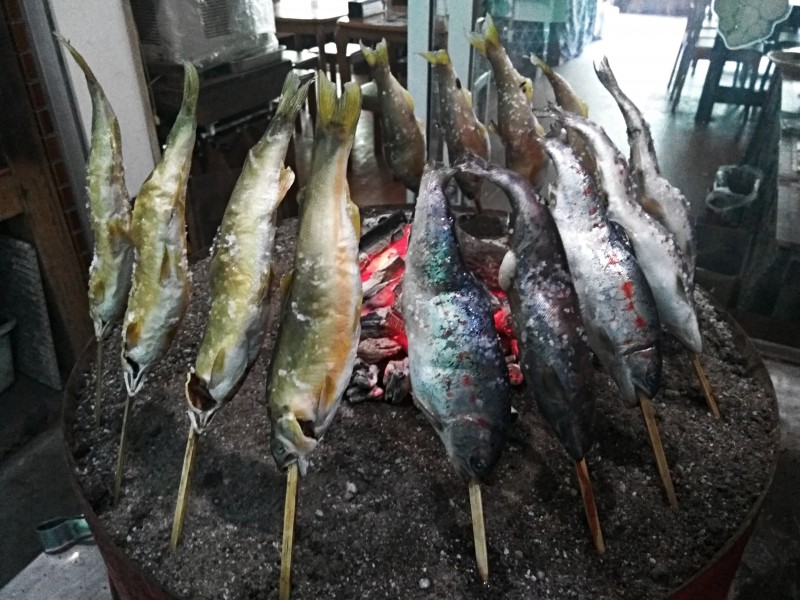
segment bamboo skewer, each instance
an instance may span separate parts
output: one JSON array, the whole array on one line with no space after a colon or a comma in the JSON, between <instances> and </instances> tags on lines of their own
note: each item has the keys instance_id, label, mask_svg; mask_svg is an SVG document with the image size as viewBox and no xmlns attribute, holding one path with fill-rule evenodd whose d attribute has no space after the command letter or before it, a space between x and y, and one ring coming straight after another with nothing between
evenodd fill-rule
<instances>
[{"instance_id":1,"label":"bamboo skewer","mask_svg":"<svg viewBox=\"0 0 800 600\"><path fill-rule=\"evenodd\" d=\"M285 501L282 545L281 554L281 564L279 594L279 600L289 600L291 591L291 574L293 539L295 516L296 498L298 478L298 465L294 463L288 466L287 475L287 483Z\"/></svg>"},{"instance_id":2,"label":"bamboo skewer","mask_svg":"<svg viewBox=\"0 0 800 600\"><path fill-rule=\"evenodd\" d=\"M130 412L132 401L132 397L129 393L126 399L121 433L120 438L118 455L115 479L115 483L113 501L113 505L117 505L119 498L124 470L126 450L130 418Z\"/></svg>"},{"instance_id":3,"label":"bamboo skewer","mask_svg":"<svg viewBox=\"0 0 800 600\"><path fill-rule=\"evenodd\" d=\"M656 461L658 470L671 508L676 511L678 510L678 503L666 458L655 418L651 399L640 393L639 395L641 411L647 428L652 448Z\"/></svg>"},{"instance_id":4,"label":"bamboo skewer","mask_svg":"<svg viewBox=\"0 0 800 600\"><path fill-rule=\"evenodd\" d=\"M694 352L690 352L690 360L705 398L710 411L715 418L719 419L720 415L717 403L714 396L713 391L704 369L698 355Z\"/></svg>"},{"instance_id":5,"label":"bamboo skewer","mask_svg":"<svg viewBox=\"0 0 800 600\"><path fill-rule=\"evenodd\" d=\"M487 549L480 484L474 480L469 482L469 492L474 540L476 559L478 570L483 582L488 583L489 575Z\"/></svg>"},{"instance_id":6,"label":"bamboo skewer","mask_svg":"<svg viewBox=\"0 0 800 600\"><path fill-rule=\"evenodd\" d=\"M96 369L95 404L94 412L95 414L95 422L96 426L99 426L101 422L101 414L100 409L103 390L103 383L102 379L103 375L103 337L97 338L96 363L95 365Z\"/></svg>"},{"instance_id":7,"label":"bamboo skewer","mask_svg":"<svg viewBox=\"0 0 800 600\"><path fill-rule=\"evenodd\" d=\"M180 539L185 520L191 473L195 460L198 435L194 428L190 425L179 488L174 517L171 538L171 549L176 549Z\"/></svg>"},{"instance_id":8,"label":"bamboo skewer","mask_svg":"<svg viewBox=\"0 0 800 600\"><path fill-rule=\"evenodd\" d=\"M605 553L605 547L604 540L596 507L591 483L585 458L576 462L576 467L579 485L583 501L585 511L592 538L597 553L601 555Z\"/></svg>"}]
</instances>

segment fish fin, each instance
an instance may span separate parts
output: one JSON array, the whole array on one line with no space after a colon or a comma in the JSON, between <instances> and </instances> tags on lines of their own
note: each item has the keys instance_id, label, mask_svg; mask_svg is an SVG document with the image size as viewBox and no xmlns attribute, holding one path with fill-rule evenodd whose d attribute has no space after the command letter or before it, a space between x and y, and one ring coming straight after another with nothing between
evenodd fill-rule
<instances>
[{"instance_id":1,"label":"fish fin","mask_svg":"<svg viewBox=\"0 0 800 600\"><path fill-rule=\"evenodd\" d=\"M537 119L534 114L533 120L534 118L534 130L537 136L541 137L545 137L546 133L543 127L540 123L538 119Z\"/></svg>"},{"instance_id":2,"label":"fish fin","mask_svg":"<svg viewBox=\"0 0 800 600\"><path fill-rule=\"evenodd\" d=\"M486 57L489 47L498 47L501 45L498 31L490 14L487 13L485 17L481 32L479 33L472 32L468 34L470 44L479 52Z\"/></svg>"},{"instance_id":3,"label":"fish fin","mask_svg":"<svg viewBox=\"0 0 800 600\"><path fill-rule=\"evenodd\" d=\"M298 112L305 102L311 82L310 80L303 84L295 71L289 71L284 81L280 99L276 110L275 117L283 117L293 122Z\"/></svg>"},{"instance_id":4,"label":"fish fin","mask_svg":"<svg viewBox=\"0 0 800 600\"><path fill-rule=\"evenodd\" d=\"M90 298L97 304L101 304L105 296L105 281L101 278L97 277L92 279L90 283L89 294Z\"/></svg>"},{"instance_id":5,"label":"fish fin","mask_svg":"<svg viewBox=\"0 0 800 600\"><path fill-rule=\"evenodd\" d=\"M600 63L599 68L595 63L594 68L595 72L602 85L610 90L610 88L616 88L617 84L615 76L611 68L607 57L605 55Z\"/></svg>"},{"instance_id":6,"label":"fish fin","mask_svg":"<svg viewBox=\"0 0 800 600\"><path fill-rule=\"evenodd\" d=\"M162 256L162 260L160 268L160 274L159 279L162 284L169 281L172 273L171 260L169 249L165 247Z\"/></svg>"},{"instance_id":7,"label":"fish fin","mask_svg":"<svg viewBox=\"0 0 800 600\"><path fill-rule=\"evenodd\" d=\"M639 202L645 212L659 221L664 220L665 214L662 205L650 196L645 196L640 198Z\"/></svg>"},{"instance_id":8,"label":"fish fin","mask_svg":"<svg viewBox=\"0 0 800 600\"><path fill-rule=\"evenodd\" d=\"M315 409L315 415L321 415L321 408L326 408L332 406L335 399L334 397L335 391L335 382L330 375L325 375L319 393Z\"/></svg>"},{"instance_id":9,"label":"fish fin","mask_svg":"<svg viewBox=\"0 0 800 600\"><path fill-rule=\"evenodd\" d=\"M125 247L131 246L133 242L132 241L129 229L121 218L113 218L108 224L109 239L111 240L113 247L113 252L117 254L121 253Z\"/></svg>"},{"instance_id":10,"label":"fish fin","mask_svg":"<svg viewBox=\"0 0 800 600\"><path fill-rule=\"evenodd\" d=\"M366 61L370 67L381 66L389 66L388 46L385 37L376 45L374 51L360 41L362 52Z\"/></svg>"},{"instance_id":11,"label":"fish fin","mask_svg":"<svg viewBox=\"0 0 800 600\"><path fill-rule=\"evenodd\" d=\"M216 387L217 382L225 376L226 350L223 348L217 353L212 366L209 383L211 387Z\"/></svg>"},{"instance_id":12,"label":"fish fin","mask_svg":"<svg viewBox=\"0 0 800 600\"><path fill-rule=\"evenodd\" d=\"M282 201L295 181L295 174L291 168L282 164L280 169L278 193L279 201Z\"/></svg>"},{"instance_id":13,"label":"fish fin","mask_svg":"<svg viewBox=\"0 0 800 600\"><path fill-rule=\"evenodd\" d=\"M414 102L413 98L411 94L407 89L403 88L402 89L402 93L403 97L409 108L413 111L414 107Z\"/></svg>"},{"instance_id":14,"label":"fish fin","mask_svg":"<svg viewBox=\"0 0 800 600\"><path fill-rule=\"evenodd\" d=\"M597 333L597 338L603 352L608 355L614 355L615 349L613 342L608 335L604 329L600 328Z\"/></svg>"},{"instance_id":15,"label":"fish fin","mask_svg":"<svg viewBox=\"0 0 800 600\"><path fill-rule=\"evenodd\" d=\"M138 345L141 335L142 324L140 320L135 320L128 324L125 330L125 345L128 347L132 347Z\"/></svg>"},{"instance_id":16,"label":"fish fin","mask_svg":"<svg viewBox=\"0 0 800 600\"><path fill-rule=\"evenodd\" d=\"M515 275L517 263L517 258L513 251L509 250L504 256L499 267L498 276L498 281L500 286L504 291L508 291L512 286Z\"/></svg>"},{"instance_id":17,"label":"fish fin","mask_svg":"<svg viewBox=\"0 0 800 600\"><path fill-rule=\"evenodd\" d=\"M414 403L416 406L424 415L438 433L443 430L443 425L433 414L427 407L416 399L416 396L414 396Z\"/></svg>"},{"instance_id":18,"label":"fish fin","mask_svg":"<svg viewBox=\"0 0 800 600\"><path fill-rule=\"evenodd\" d=\"M337 98L336 90L323 71L318 71L316 80L317 94L317 130L337 128L341 128L350 133L356 128L361 112L361 88L356 82L348 82L345 86L341 97Z\"/></svg>"},{"instance_id":19,"label":"fish fin","mask_svg":"<svg viewBox=\"0 0 800 600\"><path fill-rule=\"evenodd\" d=\"M490 120L487 130L492 132L496 134L499 134L499 127L497 123L493 120Z\"/></svg>"},{"instance_id":20,"label":"fish fin","mask_svg":"<svg viewBox=\"0 0 800 600\"><path fill-rule=\"evenodd\" d=\"M583 118L588 118L589 112L589 107L587 103L583 100L579 98L578 97L579 111L580 116L585 117Z\"/></svg>"},{"instance_id":21,"label":"fish fin","mask_svg":"<svg viewBox=\"0 0 800 600\"><path fill-rule=\"evenodd\" d=\"M292 282L294 275L294 270L292 269L283 275L280 281L279 285L279 289L281 296L283 302L288 296L289 291L291 287Z\"/></svg>"},{"instance_id":22,"label":"fish fin","mask_svg":"<svg viewBox=\"0 0 800 600\"><path fill-rule=\"evenodd\" d=\"M416 119L417 126L421 134L424 136L425 132L425 126L423 121L419 119Z\"/></svg>"},{"instance_id":23,"label":"fish fin","mask_svg":"<svg viewBox=\"0 0 800 600\"><path fill-rule=\"evenodd\" d=\"M432 65L447 65L451 63L449 55L447 51L443 49L441 49L434 51L424 51L419 54Z\"/></svg>"},{"instance_id":24,"label":"fish fin","mask_svg":"<svg viewBox=\"0 0 800 600\"><path fill-rule=\"evenodd\" d=\"M473 100L472 93L467 89L460 86L459 86L470 108L473 108ZM456 81L459 82L459 80Z\"/></svg>"},{"instance_id":25,"label":"fish fin","mask_svg":"<svg viewBox=\"0 0 800 600\"><path fill-rule=\"evenodd\" d=\"M347 208L350 220L354 230L357 239L361 239L361 224L360 213L359 209L357 205L351 201L349 201ZM348 201L349 199L349 193L348 191Z\"/></svg>"}]
</instances>

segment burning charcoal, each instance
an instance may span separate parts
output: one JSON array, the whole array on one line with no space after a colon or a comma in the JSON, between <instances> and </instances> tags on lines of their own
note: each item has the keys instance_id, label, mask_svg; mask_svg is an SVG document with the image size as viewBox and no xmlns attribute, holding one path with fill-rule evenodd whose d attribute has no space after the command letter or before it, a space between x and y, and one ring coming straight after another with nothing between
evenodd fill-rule
<instances>
[{"instance_id":1,"label":"burning charcoal","mask_svg":"<svg viewBox=\"0 0 800 600\"><path fill-rule=\"evenodd\" d=\"M385 400L392 404L398 404L402 402L410 395L411 389L411 384L409 376L409 362L408 357L400 360L389 361L384 371L383 377L383 381L385 389Z\"/></svg>"},{"instance_id":2,"label":"burning charcoal","mask_svg":"<svg viewBox=\"0 0 800 600\"><path fill-rule=\"evenodd\" d=\"M364 232L359 243L359 257L362 269L370 262L370 258L385 250L392 242L402 237L405 225L409 221L405 211L398 211L383 219L374 227Z\"/></svg>"},{"instance_id":3,"label":"burning charcoal","mask_svg":"<svg viewBox=\"0 0 800 600\"><path fill-rule=\"evenodd\" d=\"M393 337L403 333L404 327L402 316L396 311L390 308L383 307L372 311L361 317L361 339L374 338Z\"/></svg>"},{"instance_id":4,"label":"burning charcoal","mask_svg":"<svg viewBox=\"0 0 800 600\"><path fill-rule=\"evenodd\" d=\"M368 364L362 360L356 359L352 376L350 382L350 387L354 386L366 390L370 390L378 385L378 367L372 363L372 365Z\"/></svg>"},{"instance_id":5,"label":"burning charcoal","mask_svg":"<svg viewBox=\"0 0 800 600\"><path fill-rule=\"evenodd\" d=\"M384 360L395 357L403 351L403 346L391 338L385 338L367 339L361 340L358 346L357 356L369 364L375 364Z\"/></svg>"},{"instance_id":6,"label":"burning charcoal","mask_svg":"<svg viewBox=\"0 0 800 600\"><path fill-rule=\"evenodd\" d=\"M405 265L405 261L402 257L395 253L392 257L382 261L384 264L374 271L368 280L363 283L363 299L367 300L392 283L401 277Z\"/></svg>"},{"instance_id":7,"label":"burning charcoal","mask_svg":"<svg viewBox=\"0 0 800 600\"><path fill-rule=\"evenodd\" d=\"M350 404L357 404L372 400L378 400L382 398L384 394L383 388L377 387L367 390L352 386L346 389L345 396Z\"/></svg>"},{"instance_id":8,"label":"burning charcoal","mask_svg":"<svg viewBox=\"0 0 800 600\"><path fill-rule=\"evenodd\" d=\"M394 290L391 286L385 286L382 290L370 298L368 299L364 298L364 308L373 309L382 308L392 306L396 298Z\"/></svg>"},{"instance_id":9,"label":"burning charcoal","mask_svg":"<svg viewBox=\"0 0 800 600\"><path fill-rule=\"evenodd\" d=\"M522 372L518 363L511 361L507 361L507 365L509 377L510 382L512 386L518 386L522 384L524 380Z\"/></svg>"}]
</instances>

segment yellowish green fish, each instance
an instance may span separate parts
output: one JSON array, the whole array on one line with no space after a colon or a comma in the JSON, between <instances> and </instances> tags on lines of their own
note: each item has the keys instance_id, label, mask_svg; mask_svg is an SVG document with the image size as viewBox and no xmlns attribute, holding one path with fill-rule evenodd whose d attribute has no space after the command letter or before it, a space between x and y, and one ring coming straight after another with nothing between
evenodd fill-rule
<instances>
[{"instance_id":1,"label":"yellowish green fish","mask_svg":"<svg viewBox=\"0 0 800 600\"><path fill-rule=\"evenodd\" d=\"M530 59L531 63L539 67L547 78L553 90L556 102L560 107L567 111L585 118L588 118L588 106L576 93L568 81L540 58L531 54Z\"/></svg>"},{"instance_id":2,"label":"yellowish green fish","mask_svg":"<svg viewBox=\"0 0 800 600\"><path fill-rule=\"evenodd\" d=\"M441 49L434 52L423 52L422 56L432 65L437 77L439 94L439 118L451 163L468 153L488 160L490 153L490 142L488 132L484 124L480 122L474 112L471 94L461 83L456 74L447 51ZM468 197L474 199L479 196L482 179L470 174L459 172L455 177L463 193Z\"/></svg>"},{"instance_id":3,"label":"yellowish green fish","mask_svg":"<svg viewBox=\"0 0 800 600\"><path fill-rule=\"evenodd\" d=\"M493 71L497 88L498 106L498 119L496 129L502 140L505 148L507 167L535 183L547 159L540 137L544 133L541 126L532 112L533 85L530 79L522 76L514 67L502 44L497 30L491 16L487 14L485 18L481 33L469 33L469 39L474 48L488 59Z\"/></svg>"},{"instance_id":4,"label":"yellowish green fish","mask_svg":"<svg viewBox=\"0 0 800 600\"><path fill-rule=\"evenodd\" d=\"M192 426L200 433L204 430L218 410L234 396L261 350L268 312L268 294L272 277L272 257L277 219L277 209L295 179L293 171L282 165L294 130L297 113L305 101L310 82L302 85L293 71L286 77L277 111L268 128L260 140L250 151L226 209L224 217L215 241L210 270L211 290L211 308L195 366L187 377L186 394Z\"/></svg>"},{"instance_id":5,"label":"yellowish green fish","mask_svg":"<svg viewBox=\"0 0 800 600\"><path fill-rule=\"evenodd\" d=\"M131 232L137 254L127 309L123 323L122 365L128 395L134 395L140 390L149 371L167 350L178 329L188 303L190 283L186 252L185 213L186 190L194 145L196 128L196 109L199 87L198 75L193 65L184 62L184 86L182 106L170 133L161 159L140 189L134 206Z\"/></svg>"},{"instance_id":6,"label":"yellowish green fish","mask_svg":"<svg viewBox=\"0 0 800 600\"><path fill-rule=\"evenodd\" d=\"M267 395L272 430L271 449L277 466L282 469L296 463L302 475L307 468L308 458L331 423L351 375L359 339L362 292L358 255L360 221L358 207L351 201L346 174L347 164L361 107L361 89L355 82L346 84L341 98L337 98L334 86L321 71L316 78L318 112L309 180L302 193L298 239L293 269L282 282L284 297L280 325L269 368Z\"/></svg>"},{"instance_id":7,"label":"yellowish green fish","mask_svg":"<svg viewBox=\"0 0 800 600\"><path fill-rule=\"evenodd\" d=\"M100 341L108 331L111 325L122 317L130 290L134 253L129 234L131 215L130 201L125 183L120 127L113 109L96 77L80 53L63 37L56 35L84 73L92 101L92 121L91 144L87 167L87 192L90 221L94 238L94 252L89 274L88 300L96 338Z\"/></svg>"},{"instance_id":8,"label":"yellowish green fish","mask_svg":"<svg viewBox=\"0 0 800 600\"><path fill-rule=\"evenodd\" d=\"M394 177L403 183L406 187L414 192L418 191L425 160L425 147L422 123L417 120L414 114L414 102L410 93L401 85L390 71L388 49L385 38L373 50L361 44L362 52L370 68L378 89L378 95L381 112L381 123L384 155Z\"/></svg>"}]
</instances>

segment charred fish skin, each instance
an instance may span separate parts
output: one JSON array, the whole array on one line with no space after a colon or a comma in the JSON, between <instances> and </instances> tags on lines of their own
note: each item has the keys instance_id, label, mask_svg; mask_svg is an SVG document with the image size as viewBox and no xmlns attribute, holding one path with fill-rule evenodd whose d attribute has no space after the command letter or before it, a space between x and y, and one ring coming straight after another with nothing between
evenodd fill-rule
<instances>
[{"instance_id":1,"label":"charred fish skin","mask_svg":"<svg viewBox=\"0 0 800 600\"><path fill-rule=\"evenodd\" d=\"M459 252L452 220L443 187L454 171L429 167L424 172L409 243L403 286L402 307L408 340L410 377L415 401L436 430L457 473L466 480L483 482L498 461L506 439L511 417L507 366L494 325L490 299L487 292L465 268Z\"/></svg>"},{"instance_id":2,"label":"charred fish skin","mask_svg":"<svg viewBox=\"0 0 800 600\"><path fill-rule=\"evenodd\" d=\"M488 161L490 154L490 142L488 132L484 124L480 122L474 112L471 93L462 84L456 74L449 56L446 50L438 50L434 52L423 52L422 55L432 66L437 78L439 94L439 117L451 163L468 152ZM459 171L455 177L463 193L469 198L474 199L480 195L481 179Z\"/></svg>"},{"instance_id":3,"label":"charred fish skin","mask_svg":"<svg viewBox=\"0 0 800 600\"><path fill-rule=\"evenodd\" d=\"M361 43L362 52L369 66L377 86L381 111L381 120L384 154L393 176L414 192L418 191L425 160L425 145L422 125L414 116L414 102L410 93L401 85L390 71L388 48L385 38L373 50Z\"/></svg>"},{"instance_id":4,"label":"charred fish skin","mask_svg":"<svg viewBox=\"0 0 800 600\"><path fill-rule=\"evenodd\" d=\"M582 323L578 298L574 288L564 248L552 215L530 183L519 175L508 170L492 166L472 156L457 163L456 168L487 178L506 193L514 212L510 251L501 265L500 282L507 294L517 339L521 350L521 367L526 380L532 389L539 408L572 458L576 461L582 459L591 446L594 415L593 371L589 349Z\"/></svg>"},{"instance_id":5,"label":"charred fish skin","mask_svg":"<svg viewBox=\"0 0 800 600\"><path fill-rule=\"evenodd\" d=\"M694 306L693 283L688 266L673 236L655 220L651 218L637 202L625 159L601 127L589 120L553 108L556 118L583 138L596 158L597 174L607 198L609 217L621 225L627 233L638 262L653 293L661 322L670 332L695 353L702 352L703 342Z\"/></svg>"},{"instance_id":6,"label":"charred fish skin","mask_svg":"<svg viewBox=\"0 0 800 600\"><path fill-rule=\"evenodd\" d=\"M184 93L182 106L168 137L162 158L140 189L134 208L131 231L136 251L136 257L127 309L123 323L122 361L124 378L129 395L135 395L140 389L149 371L168 348L177 331L188 304L190 281L187 258L185 211L186 190L196 134L196 109L199 87L198 73L192 64L184 62Z\"/></svg>"},{"instance_id":7,"label":"charred fish skin","mask_svg":"<svg viewBox=\"0 0 800 600\"><path fill-rule=\"evenodd\" d=\"M261 139L249 152L240 176L231 196L214 243L210 268L211 292L211 308L194 367L187 377L186 394L191 424L198 433L202 433L218 410L234 396L258 356L264 339L269 303L269 290L272 277L272 257L279 206L295 179L294 172L283 163L294 129L296 116L305 101L310 83L301 84L298 75L291 71L286 77L277 111Z\"/></svg>"},{"instance_id":8,"label":"charred fish skin","mask_svg":"<svg viewBox=\"0 0 800 600\"><path fill-rule=\"evenodd\" d=\"M83 72L92 100L92 123L91 144L87 167L87 192L90 220L95 241L93 259L90 267L88 294L96 339L103 339L110 328L124 313L130 288L134 257L133 247L129 234L131 215L130 200L125 183L121 136L118 119L99 82L81 54L65 38L55 34L56 39L65 47Z\"/></svg>"},{"instance_id":9,"label":"charred fish skin","mask_svg":"<svg viewBox=\"0 0 800 600\"><path fill-rule=\"evenodd\" d=\"M499 34L491 17L487 13L481 33L469 33L469 41L475 49L489 60L494 74L497 88L498 117L497 128L505 149L507 167L536 183L546 160L544 150L539 137L543 131L531 109L533 85L530 79L524 77L515 69L500 40Z\"/></svg>"},{"instance_id":10,"label":"charred fish skin","mask_svg":"<svg viewBox=\"0 0 800 600\"><path fill-rule=\"evenodd\" d=\"M267 388L268 409L272 426L271 451L277 466L282 470L295 462L304 474L309 456L332 422L352 372L359 337L362 290L358 256L360 229L359 211L350 199L346 169L361 108L361 89L353 82L345 85L342 97L337 99L334 86L320 70L316 80L318 113L309 179L302 196L297 247L292 273L282 282L284 298L279 331L269 366Z\"/></svg>"},{"instance_id":11,"label":"charred fish skin","mask_svg":"<svg viewBox=\"0 0 800 600\"><path fill-rule=\"evenodd\" d=\"M579 301L581 314L589 345L617 384L625 404L634 408L638 403L638 391L652 398L660 388L662 363L660 322L652 292L638 263L614 228L610 227L608 217L591 177L569 146L558 139L545 138L545 147L559 178L548 202L561 237Z\"/></svg>"},{"instance_id":12,"label":"charred fish skin","mask_svg":"<svg viewBox=\"0 0 800 600\"><path fill-rule=\"evenodd\" d=\"M612 71L608 60L604 57L599 66L595 65L595 71L599 80L615 99L625 120L630 148L630 170L635 183L638 200L647 213L661 224L674 236L688 266L692 288L696 261L696 245L690 218L690 207L687 198L661 174L649 126L640 110L621 90Z\"/></svg>"}]
</instances>

